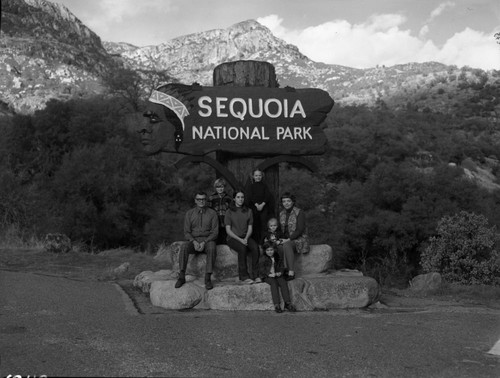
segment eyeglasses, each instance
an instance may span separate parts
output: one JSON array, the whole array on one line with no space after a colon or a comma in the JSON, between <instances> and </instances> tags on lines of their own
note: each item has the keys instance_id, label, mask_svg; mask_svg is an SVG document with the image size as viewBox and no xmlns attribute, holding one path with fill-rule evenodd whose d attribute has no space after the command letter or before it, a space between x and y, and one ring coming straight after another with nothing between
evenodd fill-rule
<instances>
[{"instance_id":1,"label":"eyeglasses","mask_svg":"<svg viewBox=\"0 0 500 378\"><path fill-rule=\"evenodd\" d=\"M196 201L206 201L206 198L195 198Z\"/></svg>"}]
</instances>

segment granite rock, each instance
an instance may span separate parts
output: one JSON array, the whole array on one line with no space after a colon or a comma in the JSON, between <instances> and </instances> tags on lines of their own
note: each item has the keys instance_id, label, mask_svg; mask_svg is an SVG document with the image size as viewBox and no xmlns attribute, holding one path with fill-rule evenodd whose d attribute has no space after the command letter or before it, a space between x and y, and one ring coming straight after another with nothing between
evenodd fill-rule
<instances>
[{"instance_id":1,"label":"granite rock","mask_svg":"<svg viewBox=\"0 0 500 378\"><path fill-rule=\"evenodd\" d=\"M312 245L309 254L296 254L295 269L297 276L325 272L333 267L333 257L332 248L328 245L325 244L321 245ZM219 280L223 280L229 278L238 276L238 261L237 252L233 250L226 245L218 245L216 261L212 278ZM187 266L186 273L201 277L205 274L206 254L201 253L190 255ZM176 270L180 269L178 264L180 248L184 242L176 242L158 252L155 258L162 259L162 261L169 261L166 255L171 254L172 269ZM250 256L247 261L249 266L251 266Z\"/></svg>"},{"instance_id":2,"label":"granite rock","mask_svg":"<svg viewBox=\"0 0 500 378\"><path fill-rule=\"evenodd\" d=\"M192 282L186 282L181 288L175 288L175 280L168 280L166 281L155 281L151 283L150 294L151 303L155 306L173 310L190 309L199 304L203 299L206 293L205 289Z\"/></svg>"},{"instance_id":3,"label":"granite rock","mask_svg":"<svg viewBox=\"0 0 500 378\"><path fill-rule=\"evenodd\" d=\"M432 273L423 274L415 276L410 282L410 289L413 291L423 291L436 290L441 286L442 282L442 278L440 273L434 272L430 272Z\"/></svg>"},{"instance_id":4,"label":"granite rock","mask_svg":"<svg viewBox=\"0 0 500 378\"><path fill-rule=\"evenodd\" d=\"M151 301L153 305L169 309L199 308L217 310L274 310L269 284L263 283L247 285L242 284L235 280L220 282L216 282L212 290L206 291L200 280L192 280L178 289L174 288L175 280L164 281L158 280L151 283L149 292ZM356 276L349 277L332 274L318 274L310 276L305 276L288 282L292 302L299 311L327 310L337 308L360 308L368 306L378 301L379 297L379 286L373 278ZM150 275L145 275L152 279Z\"/></svg>"},{"instance_id":5,"label":"granite rock","mask_svg":"<svg viewBox=\"0 0 500 378\"><path fill-rule=\"evenodd\" d=\"M148 271L144 271L137 275L134 280L133 285L145 293L149 293L151 286L152 282L159 281L173 280L178 278L178 273L176 273L171 270L161 270L156 272Z\"/></svg>"},{"instance_id":6,"label":"granite rock","mask_svg":"<svg viewBox=\"0 0 500 378\"><path fill-rule=\"evenodd\" d=\"M314 309L353 308L362 308L370 305L378 300L380 296L380 289L376 280L370 277L342 276L337 276L333 274L323 276L307 277L305 290L305 297L310 300L311 304Z\"/></svg>"}]
</instances>

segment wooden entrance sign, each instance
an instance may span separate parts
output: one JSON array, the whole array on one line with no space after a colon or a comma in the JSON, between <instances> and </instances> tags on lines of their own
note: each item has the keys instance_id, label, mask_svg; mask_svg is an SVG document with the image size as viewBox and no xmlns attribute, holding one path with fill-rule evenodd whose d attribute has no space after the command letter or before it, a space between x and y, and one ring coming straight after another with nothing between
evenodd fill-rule
<instances>
[{"instance_id":1,"label":"wooden entrance sign","mask_svg":"<svg viewBox=\"0 0 500 378\"><path fill-rule=\"evenodd\" d=\"M266 173L265 181L277 201L279 182L279 163L286 161L301 164L311 170L313 165L301 156L318 155L325 153L327 142L321 124L335 103L326 91L315 89L278 88L274 68L270 63L254 61L235 61L221 64L214 69L214 87L206 87L196 84L188 85L175 83L163 85L155 89L150 98L139 133L146 153L173 152L188 155L177 162L176 166L191 162L205 162L216 170L218 177L223 176L233 188L242 187L254 169L259 168ZM206 155L216 151L216 160Z\"/></svg>"},{"instance_id":2,"label":"wooden entrance sign","mask_svg":"<svg viewBox=\"0 0 500 378\"><path fill-rule=\"evenodd\" d=\"M199 85L167 84L155 89L149 99L149 108L145 115L150 124L148 128L152 131L157 128L155 133L143 133L142 142L149 153L166 152L174 152L191 155L205 155L214 151L225 152L240 156L272 156L286 154L298 156L320 154L325 152L327 140L320 125L334 104L327 92L317 89L309 89L246 87L203 87Z\"/></svg>"}]
</instances>

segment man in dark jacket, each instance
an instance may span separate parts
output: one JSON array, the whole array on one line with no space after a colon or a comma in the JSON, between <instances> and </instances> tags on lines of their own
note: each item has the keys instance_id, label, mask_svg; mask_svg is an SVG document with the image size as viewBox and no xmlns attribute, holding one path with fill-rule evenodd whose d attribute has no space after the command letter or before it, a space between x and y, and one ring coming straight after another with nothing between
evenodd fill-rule
<instances>
[{"instance_id":1,"label":"man in dark jacket","mask_svg":"<svg viewBox=\"0 0 500 378\"><path fill-rule=\"evenodd\" d=\"M179 288L186 282L185 275L189 254L200 253L206 253L205 287L208 291L213 288L211 277L216 258L216 241L219 229L219 223L217 213L212 209L206 206L207 196L205 192L200 192L195 195L195 202L196 206L186 212L184 223L184 233L185 237L188 242L182 247L179 256L179 265L180 273L174 288Z\"/></svg>"}]
</instances>

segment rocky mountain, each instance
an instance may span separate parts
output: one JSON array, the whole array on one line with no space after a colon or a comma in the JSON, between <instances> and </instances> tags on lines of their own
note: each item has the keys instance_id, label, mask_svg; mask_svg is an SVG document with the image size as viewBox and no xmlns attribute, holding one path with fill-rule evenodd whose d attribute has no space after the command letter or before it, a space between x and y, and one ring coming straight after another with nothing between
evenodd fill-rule
<instances>
[{"instance_id":1,"label":"rocky mountain","mask_svg":"<svg viewBox=\"0 0 500 378\"><path fill-rule=\"evenodd\" d=\"M122 64L133 70L162 72L180 82L187 83L197 82L203 85L211 85L213 68L221 63L236 60L257 60L268 61L274 65L281 86L321 88L329 92L338 105L363 104L399 108L410 107L423 111L460 112L464 103L478 104L476 115L497 118L500 114L500 71L486 71L466 67L462 68L435 63L412 63L401 65L363 69L314 62L293 46L274 36L269 29L251 19L228 27L179 37L155 46L138 47L125 43L103 42L65 7L45 0L3 0L0 40L0 100L4 109L26 113L42 108L49 98L65 99L77 96L82 97L105 92L106 88L102 80L105 69Z\"/></svg>"},{"instance_id":2,"label":"rocky mountain","mask_svg":"<svg viewBox=\"0 0 500 378\"><path fill-rule=\"evenodd\" d=\"M102 45L100 38L89 29L64 6L44 0L2 0L0 36L0 89L2 93L0 99L3 110L7 108L16 112L27 113L43 108L47 100L52 98L67 99L77 96L81 97L104 92L100 78L106 68L116 63Z\"/></svg>"},{"instance_id":3,"label":"rocky mountain","mask_svg":"<svg viewBox=\"0 0 500 378\"><path fill-rule=\"evenodd\" d=\"M460 68L433 62L403 64L390 67L376 67L368 69L358 69L337 65L314 62L299 51L297 47L273 36L269 29L253 20L248 20L232 26L227 29L219 29L178 37L166 43L155 46L138 47L122 44L104 43L108 52L121 56L130 67L164 71L186 83L197 82L203 85L212 85L212 73L215 66L223 62L243 59L268 61L274 65L281 86L321 88L329 92L338 105L365 104L372 106L383 101L388 107L401 108L411 106L421 110L428 109L447 113L454 112L461 102L477 97L478 91L488 88L500 96L500 71L485 71L468 67Z\"/></svg>"}]
</instances>

